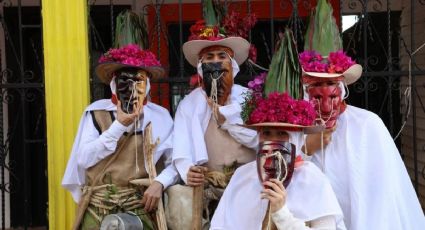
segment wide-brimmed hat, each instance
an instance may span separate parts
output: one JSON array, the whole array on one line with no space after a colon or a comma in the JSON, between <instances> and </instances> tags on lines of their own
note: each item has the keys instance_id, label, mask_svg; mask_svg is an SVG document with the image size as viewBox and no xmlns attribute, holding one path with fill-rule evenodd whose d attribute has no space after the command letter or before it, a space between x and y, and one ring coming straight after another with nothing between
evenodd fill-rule
<instances>
[{"instance_id":1,"label":"wide-brimmed hat","mask_svg":"<svg viewBox=\"0 0 425 230\"><path fill-rule=\"evenodd\" d=\"M361 77L362 73L362 66L358 64L354 64L342 73L333 73L317 72L313 72L305 71L303 68L302 73L304 77L305 75L309 76L321 78L337 78L343 76L344 78L344 82L348 85L349 85L355 82Z\"/></svg>"},{"instance_id":2,"label":"wide-brimmed hat","mask_svg":"<svg viewBox=\"0 0 425 230\"><path fill-rule=\"evenodd\" d=\"M111 49L107 52L99 59L99 63L95 70L96 74L103 83L108 84L112 80L114 72L120 69L128 67L144 70L149 73L151 77L155 79L159 78L163 76L165 72L160 63L156 58L156 56L150 51L141 49L138 45L132 44L119 48Z\"/></svg>"},{"instance_id":3,"label":"wide-brimmed hat","mask_svg":"<svg viewBox=\"0 0 425 230\"><path fill-rule=\"evenodd\" d=\"M288 123L280 122L261 122L263 123L247 124L241 125L241 126L252 129L257 130L258 130L265 127L274 127L283 129L287 131L301 131L307 134L323 132L321 131L325 130L325 126L321 125L308 126L292 124Z\"/></svg>"},{"instance_id":4,"label":"wide-brimmed hat","mask_svg":"<svg viewBox=\"0 0 425 230\"><path fill-rule=\"evenodd\" d=\"M257 95L247 97L242 105L242 117L244 121L243 126L249 128L258 130L262 127L278 127L290 131L303 131L307 133L318 132L323 130L323 127L317 127L314 125L316 117L316 112L312 103L301 99L294 99L287 93L282 93L274 92L265 97Z\"/></svg>"},{"instance_id":5,"label":"wide-brimmed hat","mask_svg":"<svg viewBox=\"0 0 425 230\"><path fill-rule=\"evenodd\" d=\"M233 59L234 58L238 65L241 65L248 57L251 44L245 39L241 37L229 37L216 40L191 40L184 43L183 47L183 51L184 55L187 60L191 65L196 67L198 63L199 57L199 53L205 48L213 46L221 46L229 48L233 51L234 55Z\"/></svg>"},{"instance_id":6,"label":"wide-brimmed hat","mask_svg":"<svg viewBox=\"0 0 425 230\"><path fill-rule=\"evenodd\" d=\"M355 82L361 77L362 73L362 66L356 63L348 56L341 50L334 52L330 52L328 56L324 57L318 52L309 50L302 52L299 56L303 76L308 76L322 78L334 78L343 77L344 81L347 85L351 84Z\"/></svg>"}]
</instances>

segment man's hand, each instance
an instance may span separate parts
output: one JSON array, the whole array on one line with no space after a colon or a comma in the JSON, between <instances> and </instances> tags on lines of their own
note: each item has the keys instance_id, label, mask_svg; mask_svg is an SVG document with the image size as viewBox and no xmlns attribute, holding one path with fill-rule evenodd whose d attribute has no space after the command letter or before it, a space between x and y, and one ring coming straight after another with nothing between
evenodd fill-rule
<instances>
[{"instance_id":1,"label":"man's hand","mask_svg":"<svg viewBox=\"0 0 425 230\"><path fill-rule=\"evenodd\" d=\"M143 105L141 106L139 106L136 102L133 106L133 113L129 114L126 113L122 110L120 101L118 101L117 106L117 119L122 125L127 126L131 125L136 119L138 119L141 114L143 114Z\"/></svg>"},{"instance_id":2,"label":"man's hand","mask_svg":"<svg viewBox=\"0 0 425 230\"><path fill-rule=\"evenodd\" d=\"M306 138L306 142L302 147L302 151L306 154L310 156L314 154L317 151L321 149L321 141L322 133L316 133L314 134L308 134ZM327 148L325 147L331 142L332 134L336 129L336 126L332 127L334 128L324 130L323 133L323 148Z\"/></svg>"},{"instance_id":3,"label":"man's hand","mask_svg":"<svg viewBox=\"0 0 425 230\"><path fill-rule=\"evenodd\" d=\"M163 186L160 182L156 181L153 181L152 183L144 193L143 198L141 202L144 206L144 210L147 212L150 212L154 210L158 207L159 199L161 198L163 190Z\"/></svg>"},{"instance_id":4,"label":"man's hand","mask_svg":"<svg viewBox=\"0 0 425 230\"><path fill-rule=\"evenodd\" d=\"M218 104L213 102L214 101L210 99L212 98L207 98L207 100L208 104L213 111L213 113L215 113L214 117L218 119L217 120L218 125L222 125L225 122L226 118L220 113L219 108L222 106ZM218 109L215 112L213 109L214 107Z\"/></svg>"},{"instance_id":5,"label":"man's hand","mask_svg":"<svg viewBox=\"0 0 425 230\"><path fill-rule=\"evenodd\" d=\"M201 166L191 166L187 174L187 185L192 187L201 186L204 182L205 180L204 173L208 172L208 168Z\"/></svg>"},{"instance_id":6,"label":"man's hand","mask_svg":"<svg viewBox=\"0 0 425 230\"><path fill-rule=\"evenodd\" d=\"M283 207L285 205L286 201L287 194L286 190L283 185L282 182L276 179L270 179L270 181L267 181L263 183L263 185L268 187L261 192L261 198L264 199L268 199L270 202L271 213L273 213L277 211Z\"/></svg>"}]
</instances>

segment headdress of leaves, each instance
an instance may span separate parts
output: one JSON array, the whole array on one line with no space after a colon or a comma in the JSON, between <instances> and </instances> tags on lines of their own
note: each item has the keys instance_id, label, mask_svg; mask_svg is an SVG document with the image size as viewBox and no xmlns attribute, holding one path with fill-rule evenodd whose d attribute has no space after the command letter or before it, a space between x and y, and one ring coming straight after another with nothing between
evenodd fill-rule
<instances>
[{"instance_id":1,"label":"headdress of leaves","mask_svg":"<svg viewBox=\"0 0 425 230\"><path fill-rule=\"evenodd\" d=\"M115 34L115 38L113 46L114 48L118 48L123 47L130 44L137 44L140 48L144 49L148 49L149 42L148 40L148 36L144 19L132 11L127 10L122 12L117 16L116 23Z\"/></svg>"},{"instance_id":2,"label":"headdress of leaves","mask_svg":"<svg viewBox=\"0 0 425 230\"><path fill-rule=\"evenodd\" d=\"M305 38L304 50L314 50L318 52L323 56L327 56L330 52L334 52L342 49L342 43L338 27L336 24L335 18L333 16L333 10L331 4L326 0L318 0L316 8L312 12L309 21Z\"/></svg>"},{"instance_id":3,"label":"headdress of leaves","mask_svg":"<svg viewBox=\"0 0 425 230\"><path fill-rule=\"evenodd\" d=\"M302 125L311 125L315 117L315 111L313 105L309 102L302 100L301 71L296 44L291 30L287 28L281 36L276 46L277 50L273 56L267 77L265 77L265 73L258 76L252 81L248 83L248 87L253 91L245 96L245 100L242 105L242 111L241 116L245 123L249 124L265 122L279 122ZM262 93L259 93L259 89L262 89Z\"/></svg>"},{"instance_id":4,"label":"headdress of leaves","mask_svg":"<svg viewBox=\"0 0 425 230\"><path fill-rule=\"evenodd\" d=\"M296 44L294 40L292 31L287 27L279 40L277 46L277 50L273 56L271 62L268 74L265 82L264 93L267 97L271 92L287 93L293 98L298 99L302 98L302 90L300 78L301 78L301 68L299 62L297 49Z\"/></svg>"}]
</instances>

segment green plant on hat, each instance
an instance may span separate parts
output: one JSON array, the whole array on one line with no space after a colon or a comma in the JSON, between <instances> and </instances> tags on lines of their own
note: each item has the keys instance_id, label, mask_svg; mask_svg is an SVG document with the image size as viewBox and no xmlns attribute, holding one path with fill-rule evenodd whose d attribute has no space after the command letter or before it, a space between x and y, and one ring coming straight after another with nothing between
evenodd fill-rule
<instances>
[{"instance_id":1,"label":"green plant on hat","mask_svg":"<svg viewBox=\"0 0 425 230\"><path fill-rule=\"evenodd\" d=\"M316 8L311 13L306 33L305 38L304 50L314 50L318 52L323 56L327 56L330 52L334 52L342 49L342 43L338 27L336 24L335 18L333 16L333 10L331 4L326 0L318 0Z\"/></svg>"},{"instance_id":2,"label":"green plant on hat","mask_svg":"<svg viewBox=\"0 0 425 230\"><path fill-rule=\"evenodd\" d=\"M302 97L302 90L300 78L301 76L301 69L298 58L298 53L295 41L294 40L292 31L290 29L286 28L279 41L277 45L277 50L273 56L271 62L268 74L266 79L264 91L266 97L268 95L271 93L276 92L282 93L286 92L293 98L298 99Z\"/></svg>"},{"instance_id":3,"label":"green plant on hat","mask_svg":"<svg viewBox=\"0 0 425 230\"><path fill-rule=\"evenodd\" d=\"M131 11L127 10L122 12L117 16L116 20L115 37L113 47L118 48L123 47L130 44L137 44L140 48L144 49L148 49L149 42L148 39L148 34L146 28L146 24L143 18Z\"/></svg>"}]
</instances>

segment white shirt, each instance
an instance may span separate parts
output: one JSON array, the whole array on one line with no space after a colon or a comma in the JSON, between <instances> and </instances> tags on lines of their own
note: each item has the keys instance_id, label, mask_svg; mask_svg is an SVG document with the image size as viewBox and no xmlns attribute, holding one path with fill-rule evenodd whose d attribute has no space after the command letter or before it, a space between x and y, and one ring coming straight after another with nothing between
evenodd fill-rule
<instances>
[{"instance_id":1,"label":"white shirt","mask_svg":"<svg viewBox=\"0 0 425 230\"><path fill-rule=\"evenodd\" d=\"M181 101L178 107L175 115L174 126L173 158L173 162L182 178L187 184L187 172L191 166L205 164L208 160L208 155L204 138L207 127L212 114L212 111L207 103L206 94L201 87L194 90ZM221 128L228 131L233 138L240 143L250 148L256 148L258 141L257 132L253 130L242 127L236 124L244 124L240 115L241 111L241 104L244 100L244 96L248 92L247 88L237 85L233 85L228 105L220 106L219 111L226 119Z\"/></svg>"},{"instance_id":2,"label":"white shirt","mask_svg":"<svg viewBox=\"0 0 425 230\"><path fill-rule=\"evenodd\" d=\"M313 229L345 229L342 217L342 213L337 200L327 179L313 163L309 162L305 162L299 167L295 168L293 176L291 181L287 188L287 196L285 206L270 216L279 229L292 229L297 230L309 228L305 226L305 222L312 221ZM242 230L260 230L268 207L268 200L260 198L263 187L258 178L256 162L252 162L238 168L229 183L221 199L212 219L210 229L215 230L225 230L229 229ZM323 221L326 223L319 223Z\"/></svg>"},{"instance_id":3,"label":"white shirt","mask_svg":"<svg viewBox=\"0 0 425 230\"><path fill-rule=\"evenodd\" d=\"M95 102L87 107L82 117L78 131L62 182L62 186L69 190L72 194L75 202L78 202L81 196L81 190L85 183L85 171L114 152L118 141L124 132L134 130L134 126L125 127L116 120L112 124L108 129L100 135L94 125L90 111L97 110L116 111L116 106L108 99L104 99ZM138 130L143 130L150 121L152 124L153 141L159 138L160 142L156 149L154 156L155 164L165 153L165 168L155 179L163 185L164 189L178 181L178 174L176 169L171 163L173 128L173 123L171 117L166 109L149 102L143 107L144 115L141 121L141 128Z\"/></svg>"},{"instance_id":4,"label":"white shirt","mask_svg":"<svg viewBox=\"0 0 425 230\"><path fill-rule=\"evenodd\" d=\"M336 130L332 135L332 140L325 149L323 158L320 150L314 154L312 161L320 168L324 166L324 173L329 179L343 211L346 225L348 229L356 230L373 229L398 230L425 230L425 218L412 184L397 148L381 119L374 113L349 105L344 112L338 117Z\"/></svg>"}]
</instances>

